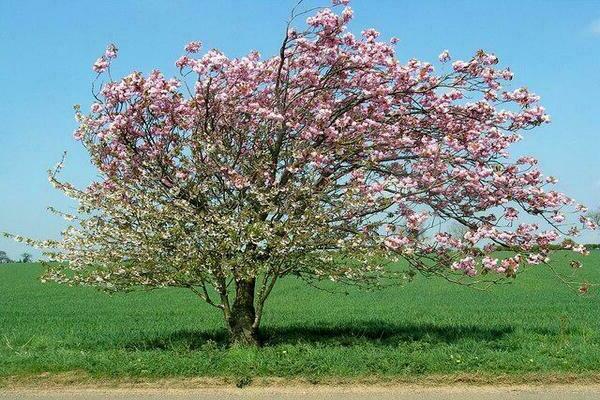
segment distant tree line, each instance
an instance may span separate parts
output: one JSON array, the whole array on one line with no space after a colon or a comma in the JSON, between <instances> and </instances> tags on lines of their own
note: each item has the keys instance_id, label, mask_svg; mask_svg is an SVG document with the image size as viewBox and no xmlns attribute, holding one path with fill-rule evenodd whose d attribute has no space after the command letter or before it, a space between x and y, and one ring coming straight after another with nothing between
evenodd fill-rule
<instances>
[{"instance_id":1,"label":"distant tree line","mask_svg":"<svg viewBox=\"0 0 600 400\"><path fill-rule=\"evenodd\" d=\"M9 257L5 251L0 251L0 264L13 263L13 262L24 263L28 263L33 261L33 256L29 253L25 252L21 254L19 259L17 260L13 260Z\"/></svg>"},{"instance_id":2,"label":"distant tree line","mask_svg":"<svg viewBox=\"0 0 600 400\"><path fill-rule=\"evenodd\" d=\"M9 263L13 262L8 256L6 252L4 251L0 251L0 264L3 263Z\"/></svg>"}]
</instances>

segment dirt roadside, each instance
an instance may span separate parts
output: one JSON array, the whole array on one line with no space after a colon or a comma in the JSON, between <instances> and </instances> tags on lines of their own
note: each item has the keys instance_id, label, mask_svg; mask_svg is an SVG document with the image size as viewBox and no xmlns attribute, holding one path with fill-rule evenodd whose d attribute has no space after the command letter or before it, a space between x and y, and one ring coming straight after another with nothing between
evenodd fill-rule
<instances>
[{"instance_id":1,"label":"dirt roadside","mask_svg":"<svg viewBox=\"0 0 600 400\"><path fill-rule=\"evenodd\" d=\"M121 400L161 399L188 400L296 400L304 399L335 400L365 400L369 399L386 400L398 399L409 400L484 400L492 399L505 400L567 400L600 399L600 385L576 385L551 385L547 386L525 385L495 386L476 386L460 385L428 387L414 385L362 386L321 386L317 385L307 386L302 385L285 387L279 386L248 387L240 389L231 387L185 389L133 388L129 389L117 388L65 388L39 389L30 388L0 389L0 399L7 400L106 400L110 399Z\"/></svg>"}]
</instances>

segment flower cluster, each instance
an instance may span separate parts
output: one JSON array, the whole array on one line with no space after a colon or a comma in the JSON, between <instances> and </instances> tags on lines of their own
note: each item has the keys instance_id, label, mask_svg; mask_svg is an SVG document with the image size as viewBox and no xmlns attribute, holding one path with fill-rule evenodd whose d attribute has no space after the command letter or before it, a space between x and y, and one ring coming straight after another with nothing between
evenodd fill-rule
<instances>
[{"instance_id":1,"label":"flower cluster","mask_svg":"<svg viewBox=\"0 0 600 400\"><path fill-rule=\"evenodd\" d=\"M107 47L103 55L99 58L96 61L93 65L93 70L98 73L102 73L106 71L109 67L112 60L116 58L118 53L118 48L113 44L107 45Z\"/></svg>"}]
</instances>

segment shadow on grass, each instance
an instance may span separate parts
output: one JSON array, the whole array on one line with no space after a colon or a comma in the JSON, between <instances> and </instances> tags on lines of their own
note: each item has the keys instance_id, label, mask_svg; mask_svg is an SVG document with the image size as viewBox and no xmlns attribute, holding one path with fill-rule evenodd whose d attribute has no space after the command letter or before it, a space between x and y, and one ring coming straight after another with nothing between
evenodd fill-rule
<instances>
[{"instance_id":1,"label":"shadow on grass","mask_svg":"<svg viewBox=\"0 0 600 400\"><path fill-rule=\"evenodd\" d=\"M304 344L346 346L369 343L374 345L387 346L393 346L407 342L420 341L430 343L449 343L461 340L474 340L484 342L493 342L501 340L504 336L514 331L513 327L484 328L466 325L448 326L442 326L430 324L396 324L380 321L366 321L336 326L306 326L296 325L285 327L268 327L261 330L260 335L263 346L271 346L283 344ZM126 348L150 350L155 349L165 350L172 349L198 350L212 345L223 347L227 345L227 332L223 330L205 331L181 330L165 336L161 336L135 342L127 343Z\"/></svg>"}]
</instances>

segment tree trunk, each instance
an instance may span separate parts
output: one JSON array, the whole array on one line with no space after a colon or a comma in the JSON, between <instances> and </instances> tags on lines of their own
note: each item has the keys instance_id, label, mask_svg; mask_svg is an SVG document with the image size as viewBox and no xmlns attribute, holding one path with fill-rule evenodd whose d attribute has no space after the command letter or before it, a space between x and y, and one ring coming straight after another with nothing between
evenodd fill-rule
<instances>
[{"instance_id":1,"label":"tree trunk","mask_svg":"<svg viewBox=\"0 0 600 400\"><path fill-rule=\"evenodd\" d=\"M254 304L255 278L248 278L236 281L236 292L235 297L228 320L229 331L232 344L246 346L259 346L258 331L258 327L254 325L256 313Z\"/></svg>"}]
</instances>

